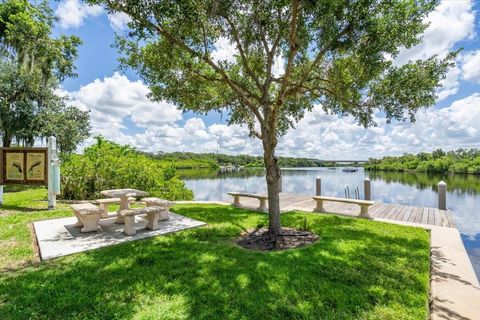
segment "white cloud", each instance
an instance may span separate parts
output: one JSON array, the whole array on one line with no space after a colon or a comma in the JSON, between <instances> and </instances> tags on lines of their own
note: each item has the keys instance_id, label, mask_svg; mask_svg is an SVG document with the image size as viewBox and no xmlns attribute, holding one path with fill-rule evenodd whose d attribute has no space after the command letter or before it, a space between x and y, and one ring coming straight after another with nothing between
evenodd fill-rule
<instances>
[{"instance_id":1,"label":"white cloud","mask_svg":"<svg viewBox=\"0 0 480 320\"><path fill-rule=\"evenodd\" d=\"M82 109L87 109L91 110L92 125L94 134L102 134L109 138L114 138L118 135L119 131L126 128L123 123L126 118L130 118L133 123L140 127L146 128L167 123L173 123L178 120L182 119L181 111L172 104L164 102L151 102L147 96L150 91L142 81L131 81L125 76L115 73L110 77L106 77L102 80L98 79L82 87L77 91L69 93L72 103Z\"/></svg>"},{"instance_id":2,"label":"white cloud","mask_svg":"<svg viewBox=\"0 0 480 320\"><path fill-rule=\"evenodd\" d=\"M55 12L56 15L59 19L60 27L64 29L73 28L77 28L83 25L85 20L91 17L96 17L104 13L106 13L101 6L95 5L89 5L79 0L65 0L60 2ZM129 16L121 12L117 12L107 15L110 25L114 31L119 32L127 29L127 25L131 20Z\"/></svg>"},{"instance_id":3,"label":"white cloud","mask_svg":"<svg viewBox=\"0 0 480 320\"><path fill-rule=\"evenodd\" d=\"M308 112L303 119L280 140L277 149L277 155L330 159L352 158L359 159L411 152L430 151L440 147L447 150L463 147L480 147L480 93L475 93L467 97L456 101L448 107L441 109L427 109L417 112L416 123L400 122L389 124L378 115L374 116L379 126L366 129L357 125L353 118L326 114L320 106L315 106L312 112ZM107 138L122 144L131 144L142 150L151 152L166 151L219 152L231 154L263 154L260 140L249 137L248 128L237 125L229 126L217 123L206 125L202 118L196 117L185 119L180 111L175 105L164 102L151 102L147 96L149 91L143 82L130 80L124 76L116 73L109 77L94 81L82 87L77 91L68 93L73 103L83 109L91 109L93 135L102 134Z\"/></svg>"},{"instance_id":4,"label":"white cloud","mask_svg":"<svg viewBox=\"0 0 480 320\"><path fill-rule=\"evenodd\" d=\"M430 24L424 33L420 44L410 49L403 48L393 62L397 65L402 65L411 60L426 59L434 55L438 55L441 59L453 50L455 44L468 39L472 39L476 36L475 31L475 11L473 10L474 0L459 0L453 1L447 0L443 0L439 5L425 20ZM459 90L459 79L461 75L459 67L455 65L448 73L446 79L440 81L443 87L437 90L438 102L452 95L456 94Z\"/></svg>"},{"instance_id":5,"label":"white cloud","mask_svg":"<svg viewBox=\"0 0 480 320\"><path fill-rule=\"evenodd\" d=\"M212 59L217 62L222 61L226 61L231 63L235 62L235 57L238 53L238 51L236 47L232 44L230 42L228 39L229 38L221 37L214 43L215 50L212 53Z\"/></svg>"},{"instance_id":6,"label":"white cloud","mask_svg":"<svg viewBox=\"0 0 480 320\"><path fill-rule=\"evenodd\" d=\"M341 118L335 115L326 115L319 105L310 113L297 125L297 129L289 131L286 136L281 139L278 146L278 153L282 155L301 156L325 159L335 159L348 158L359 159L411 152L431 151L440 147L447 150L456 149L462 147L480 147L480 93L475 93L467 97L456 101L446 108L421 110L417 114L415 123L401 122L386 124L384 120L380 119L378 127L365 129L356 125L355 121L350 117Z\"/></svg>"},{"instance_id":7,"label":"white cloud","mask_svg":"<svg viewBox=\"0 0 480 320\"><path fill-rule=\"evenodd\" d=\"M126 14L122 12L115 12L117 13L110 14L108 15L108 19L112 28L116 31L119 32L124 30L128 28L127 24L131 21L131 18Z\"/></svg>"},{"instance_id":8,"label":"white cloud","mask_svg":"<svg viewBox=\"0 0 480 320\"><path fill-rule=\"evenodd\" d=\"M91 17L95 17L102 14L103 10L100 6L96 5L92 5L92 6L82 3L78 0L65 0L59 4L55 12L59 19L60 23L60 27L65 29L70 28L76 28L81 26L86 18Z\"/></svg>"},{"instance_id":9,"label":"white cloud","mask_svg":"<svg viewBox=\"0 0 480 320\"><path fill-rule=\"evenodd\" d=\"M440 101L452 95L456 94L459 90L459 81L460 69L456 65L449 69L449 70L446 75L446 78L440 81L441 86L437 91L437 97L438 95L437 101Z\"/></svg>"},{"instance_id":10,"label":"white cloud","mask_svg":"<svg viewBox=\"0 0 480 320\"><path fill-rule=\"evenodd\" d=\"M436 55L443 57L450 51L457 42L468 39L472 39L475 35L475 13L473 9L474 0L443 0L433 12L425 20L430 24L423 35L422 42L413 48L401 50L395 61L396 64L404 64L410 60L423 59Z\"/></svg>"},{"instance_id":11,"label":"white cloud","mask_svg":"<svg viewBox=\"0 0 480 320\"><path fill-rule=\"evenodd\" d=\"M463 77L466 81L467 80L480 83L480 48L479 50L471 52L466 53L463 58L462 61L462 67Z\"/></svg>"}]
</instances>

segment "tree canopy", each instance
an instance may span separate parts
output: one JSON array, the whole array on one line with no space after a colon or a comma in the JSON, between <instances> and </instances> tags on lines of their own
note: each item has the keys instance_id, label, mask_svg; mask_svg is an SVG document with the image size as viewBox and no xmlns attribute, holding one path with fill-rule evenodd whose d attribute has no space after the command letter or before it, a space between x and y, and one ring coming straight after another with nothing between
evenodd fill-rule
<instances>
[{"instance_id":1,"label":"tree canopy","mask_svg":"<svg viewBox=\"0 0 480 320\"><path fill-rule=\"evenodd\" d=\"M62 135L62 131L67 124L73 129L89 128L88 123L88 113L83 113L68 106L66 100L56 95L55 91L65 78L75 76L75 60L78 54L77 47L82 43L77 36L61 36L55 39L51 35L55 17L46 0L35 5L26 0L8 0L0 3L0 135L2 135L3 146L10 146L14 138L17 144L33 145L36 138L42 138L47 134ZM83 122L74 124L66 114L76 113ZM45 117L46 114L52 115L57 111L65 116L61 119L50 117ZM69 144L80 142L77 134L69 142ZM63 134L64 140L72 136ZM84 132L79 135L85 137ZM68 150L73 149L69 145Z\"/></svg>"},{"instance_id":2,"label":"tree canopy","mask_svg":"<svg viewBox=\"0 0 480 320\"><path fill-rule=\"evenodd\" d=\"M230 123L247 125L252 136L260 138L263 146L269 198L270 230L275 234L280 232L278 182L280 173L274 152L279 138L317 104L321 104L325 111L352 116L364 127L375 125L374 114L380 110L388 120L414 120L414 113L421 108L433 105L435 101L435 91L455 56L456 52L442 58L434 56L426 60L409 61L406 65L397 65L393 62L401 47L409 48L420 42L420 36L427 26L424 18L438 5L436 0L405 1L401 0L290 0L244 0L135 1L89 0L90 3L103 4L112 12L122 12L130 16L129 32L118 38L117 45L124 55L121 60L122 66L134 68L150 87L152 100L169 100L183 109L204 113L214 110L228 112ZM235 47L233 59L217 58L215 50L221 40ZM281 68L275 67L278 60Z\"/></svg>"}]
</instances>

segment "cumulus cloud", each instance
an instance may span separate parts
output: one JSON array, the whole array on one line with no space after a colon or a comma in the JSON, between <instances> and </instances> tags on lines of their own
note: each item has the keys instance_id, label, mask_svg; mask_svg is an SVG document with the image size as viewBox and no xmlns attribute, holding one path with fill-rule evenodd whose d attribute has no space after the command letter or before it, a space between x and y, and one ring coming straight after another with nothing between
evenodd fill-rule
<instances>
[{"instance_id":1,"label":"cumulus cloud","mask_svg":"<svg viewBox=\"0 0 480 320\"><path fill-rule=\"evenodd\" d=\"M296 156L326 159L365 159L370 157L432 150L440 147L447 150L463 147L480 147L480 141L480 93L475 93L465 98L456 101L448 107L441 109L429 109L418 112L416 123L400 122L388 124L380 115L376 115L377 127L365 129L357 125L353 118L326 114L318 104L295 127L279 140L277 154L284 156ZM123 75L116 73L110 77L98 79L74 92L68 93L73 103L83 109L91 109L93 135L101 134L117 142L131 144L142 150L151 152L166 151L218 152L233 154L262 154L262 148L259 140L249 137L248 129L242 126L214 123L207 126L202 118L196 117L185 119L175 105L164 102L151 102L148 98L148 88L140 81L131 81ZM64 95L65 90L58 93Z\"/></svg>"},{"instance_id":2,"label":"cumulus cloud","mask_svg":"<svg viewBox=\"0 0 480 320\"><path fill-rule=\"evenodd\" d=\"M354 118L326 114L318 105L300 121L296 129L289 132L280 141L278 148L278 153L286 156L290 155L326 159L339 159L343 158L362 159L409 152L431 151L440 147L447 150L456 149L462 147L480 147L480 107L480 93L475 93L467 97L456 101L446 108L440 109L428 109L417 112L416 123L402 122L386 124L384 119L378 118L378 127L365 129L356 125Z\"/></svg>"},{"instance_id":3,"label":"cumulus cloud","mask_svg":"<svg viewBox=\"0 0 480 320\"><path fill-rule=\"evenodd\" d=\"M125 119L129 118L133 123L139 127L146 127L168 123L173 123L178 120L182 119L181 111L177 109L175 105L164 102L151 102L148 97L149 91L148 87L141 81L130 81L126 76L115 73L110 77L106 77L102 80L98 79L82 87L77 91L68 93L72 103L83 110L87 109L91 110L92 125L94 134L102 134L109 138L115 137L119 131L127 128L124 124Z\"/></svg>"},{"instance_id":4,"label":"cumulus cloud","mask_svg":"<svg viewBox=\"0 0 480 320\"><path fill-rule=\"evenodd\" d=\"M446 75L446 78L440 81L441 87L437 89L437 97L438 95L437 101L440 101L459 92L459 77L461 73L459 66L454 66L450 68Z\"/></svg>"},{"instance_id":5,"label":"cumulus cloud","mask_svg":"<svg viewBox=\"0 0 480 320\"><path fill-rule=\"evenodd\" d=\"M480 83L480 48L479 50L471 52L466 53L463 58L462 61L462 67L463 77L466 81L467 80Z\"/></svg>"},{"instance_id":6,"label":"cumulus cloud","mask_svg":"<svg viewBox=\"0 0 480 320\"><path fill-rule=\"evenodd\" d=\"M453 1L443 0L433 12L429 14L426 21L429 25L422 37L421 43L413 48L401 50L394 62L401 65L411 60L424 59L436 55L443 57L450 52L455 44L460 41L475 37L475 13L473 9L474 4L474 0L461 0Z\"/></svg>"},{"instance_id":7,"label":"cumulus cloud","mask_svg":"<svg viewBox=\"0 0 480 320\"><path fill-rule=\"evenodd\" d=\"M217 62L222 61L230 62L231 63L235 62L235 57L238 53L238 51L236 47L232 44L230 42L228 39L229 38L221 37L214 43L215 50L212 53L212 59Z\"/></svg>"},{"instance_id":8,"label":"cumulus cloud","mask_svg":"<svg viewBox=\"0 0 480 320\"><path fill-rule=\"evenodd\" d=\"M409 49L403 48L393 62L397 65L402 65L410 61L429 58L434 55L438 55L441 59L453 50L455 44L468 39L472 39L476 36L475 31L475 21L474 0L461 0L453 1L443 0L435 10L425 18L425 22L430 24L422 36L422 40L420 44ZM442 87L437 90L438 102L452 95L456 94L459 90L459 79L461 75L459 67L455 65L448 73L445 79L441 81Z\"/></svg>"},{"instance_id":9,"label":"cumulus cloud","mask_svg":"<svg viewBox=\"0 0 480 320\"><path fill-rule=\"evenodd\" d=\"M83 25L85 20L91 17L96 17L104 13L106 13L101 6L95 5L89 5L79 0L65 0L60 2L55 12L56 15L59 19L59 24L62 29L77 28ZM127 25L131 20L129 16L121 12L117 12L106 15L110 24L110 25L114 31L119 32L127 29Z\"/></svg>"},{"instance_id":10,"label":"cumulus cloud","mask_svg":"<svg viewBox=\"0 0 480 320\"><path fill-rule=\"evenodd\" d=\"M65 0L60 3L55 11L55 13L59 19L60 27L67 29L68 28L77 28L81 26L86 18L91 17L95 17L103 13L103 9L98 5L94 5L90 6L80 2L79 0Z\"/></svg>"},{"instance_id":11,"label":"cumulus cloud","mask_svg":"<svg viewBox=\"0 0 480 320\"><path fill-rule=\"evenodd\" d=\"M112 28L116 31L119 32L124 30L128 28L127 24L131 21L131 18L126 14L122 12L117 12L108 15L108 19Z\"/></svg>"}]
</instances>

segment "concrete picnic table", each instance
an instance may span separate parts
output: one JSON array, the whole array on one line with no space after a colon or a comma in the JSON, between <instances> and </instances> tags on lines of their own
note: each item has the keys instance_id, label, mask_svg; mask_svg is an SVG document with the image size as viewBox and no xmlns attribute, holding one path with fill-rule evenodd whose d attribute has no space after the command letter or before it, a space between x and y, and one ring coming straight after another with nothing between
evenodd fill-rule
<instances>
[{"instance_id":1,"label":"concrete picnic table","mask_svg":"<svg viewBox=\"0 0 480 320\"><path fill-rule=\"evenodd\" d=\"M135 197L144 196L148 195L148 193L144 191L133 189L113 189L111 190L105 190L100 192L102 195L107 197L114 198L120 198L120 207L117 213L121 210L128 209L129 209L129 203L128 198L131 197ZM115 222L115 223L120 224L124 224L124 218L120 215L117 214L117 218Z\"/></svg>"}]
</instances>

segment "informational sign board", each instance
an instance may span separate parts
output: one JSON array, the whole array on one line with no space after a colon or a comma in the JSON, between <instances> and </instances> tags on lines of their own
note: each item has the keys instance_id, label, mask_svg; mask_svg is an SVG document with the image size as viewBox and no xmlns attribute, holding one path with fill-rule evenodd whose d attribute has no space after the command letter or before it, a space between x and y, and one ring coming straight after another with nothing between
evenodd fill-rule
<instances>
[{"instance_id":1,"label":"informational sign board","mask_svg":"<svg viewBox=\"0 0 480 320\"><path fill-rule=\"evenodd\" d=\"M47 148L0 148L0 184L33 184L46 185L48 182L48 165Z\"/></svg>"}]
</instances>

